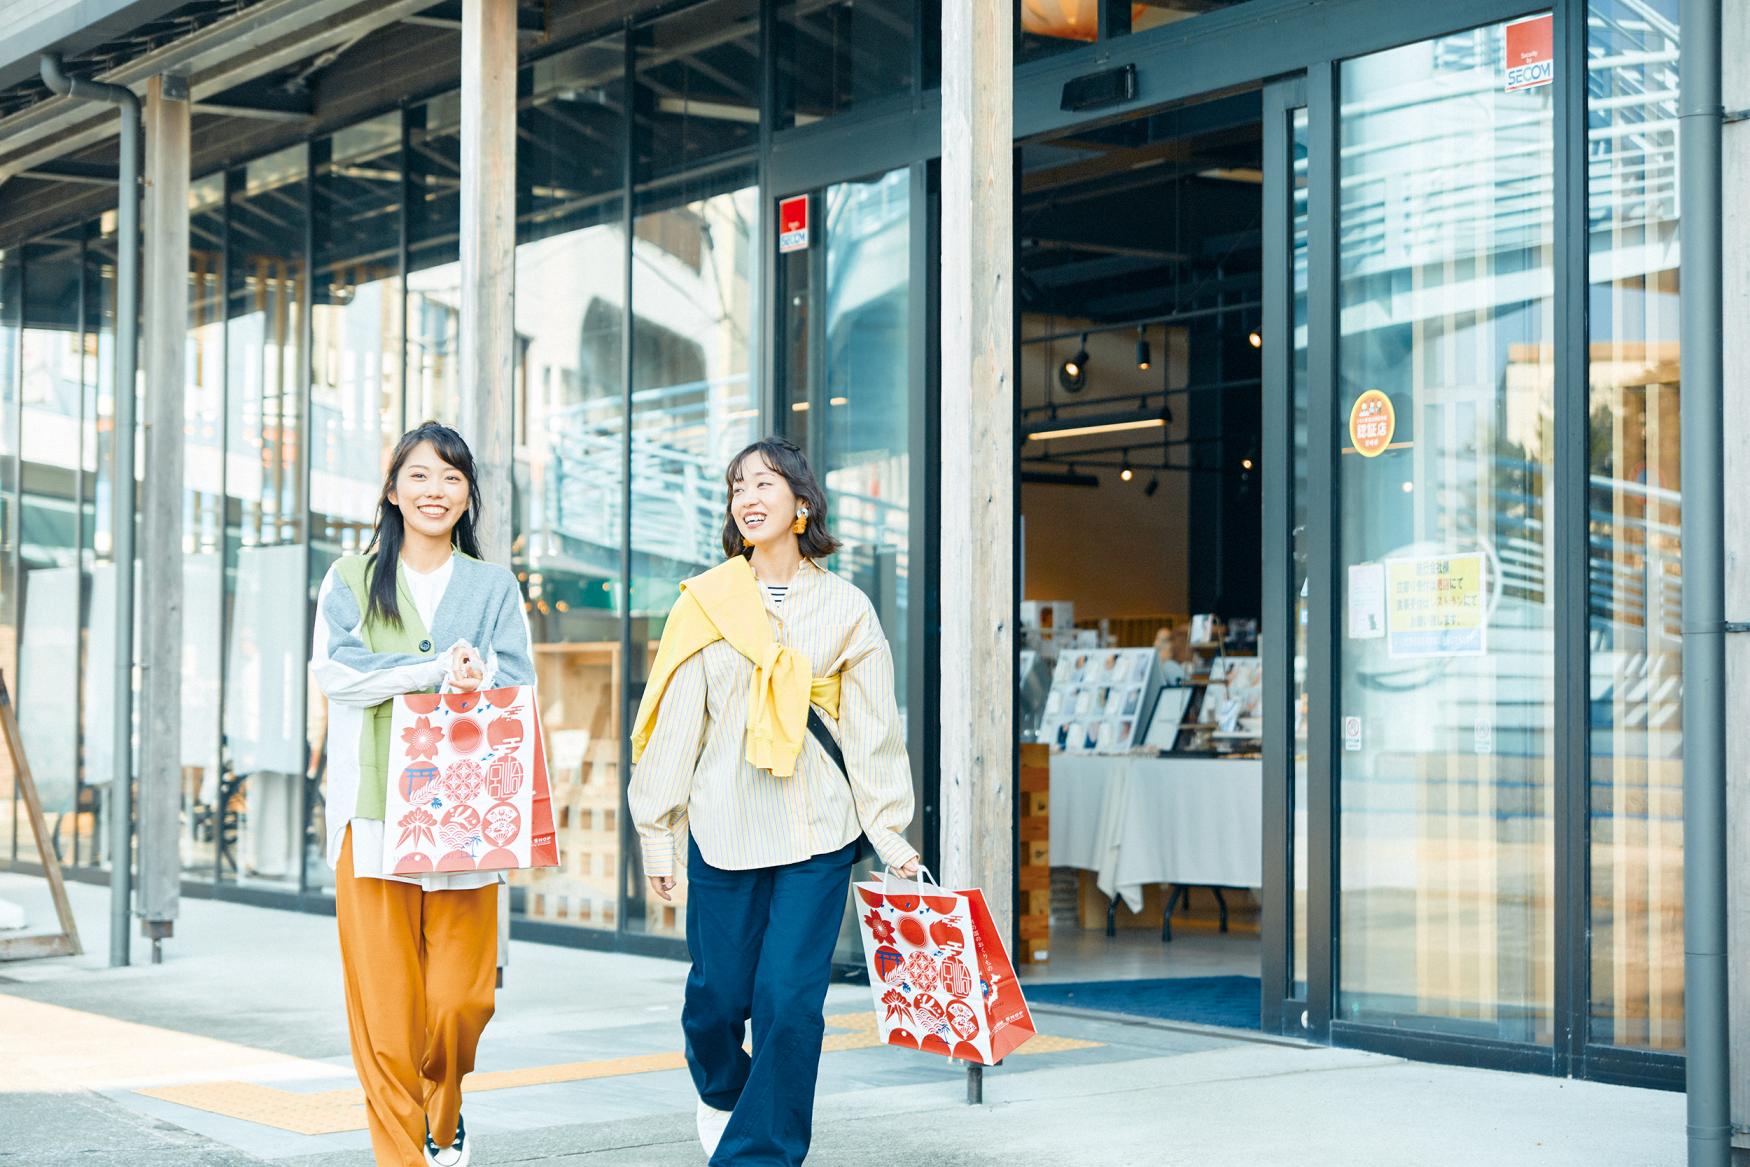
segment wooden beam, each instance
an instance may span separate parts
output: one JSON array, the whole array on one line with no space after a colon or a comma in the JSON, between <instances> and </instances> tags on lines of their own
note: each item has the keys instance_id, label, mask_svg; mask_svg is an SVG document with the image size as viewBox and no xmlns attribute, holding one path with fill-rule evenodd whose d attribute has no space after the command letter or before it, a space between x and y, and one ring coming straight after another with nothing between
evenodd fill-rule
<instances>
[{"instance_id":1,"label":"wooden beam","mask_svg":"<svg viewBox=\"0 0 1750 1167\"><path fill-rule=\"evenodd\" d=\"M190 104L168 95L162 74L148 81L145 106L144 294L143 298L144 450L141 503L141 603L142 678L140 692L141 758L139 780L137 909L147 934L161 940L177 917L180 877L182 617L185 354L188 327Z\"/></svg>"},{"instance_id":2,"label":"wooden beam","mask_svg":"<svg viewBox=\"0 0 1750 1167\"><path fill-rule=\"evenodd\" d=\"M1013 345L1014 208L1015 204L1012 99L1012 0L964 0L943 6L942 54L941 391L941 876L945 884L981 887L1005 941L1012 923L1015 728L1013 723L1015 463Z\"/></svg>"}]
</instances>

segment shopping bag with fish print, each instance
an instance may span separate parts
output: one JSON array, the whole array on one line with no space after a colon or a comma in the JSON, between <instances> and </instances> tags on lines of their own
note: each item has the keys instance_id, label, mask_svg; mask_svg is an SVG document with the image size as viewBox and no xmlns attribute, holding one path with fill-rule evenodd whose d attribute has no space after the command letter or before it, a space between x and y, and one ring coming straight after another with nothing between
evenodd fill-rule
<instances>
[{"instance_id":1,"label":"shopping bag with fish print","mask_svg":"<svg viewBox=\"0 0 1750 1167\"><path fill-rule=\"evenodd\" d=\"M980 889L942 890L924 868L917 883L891 875L855 884L856 906L876 1009L878 1029L884 1042L992 1066L1035 1034L1034 1025L1008 954Z\"/></svg>"},{"instance_id":2,"label":"shopping bag with fish print","mask_svg":"<svg viewBox=\"0 0 1750 1167\"><path fill-rule=\"evenodd\" d=\"M493 871L558 866L558 859L544 746L534 686L514 686L477 692L415 693L396 698L391 723L383 870L400 875L463 871Z\"/></svg>"}]
</instances>

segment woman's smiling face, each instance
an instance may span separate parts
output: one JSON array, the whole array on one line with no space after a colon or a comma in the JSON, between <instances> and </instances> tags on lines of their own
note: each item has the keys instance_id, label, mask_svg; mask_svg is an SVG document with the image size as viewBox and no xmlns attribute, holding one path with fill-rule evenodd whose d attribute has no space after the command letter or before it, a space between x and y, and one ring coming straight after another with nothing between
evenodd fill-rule
<instances>
[{"instance_id":1,"label":"woman's smiling face","mask_svg":"<svg viewBox=\"0 0 1750 1167\"><path fill-rule=\"evenodd\" d=\"M411 450L397 473L394 487L389 494L389 501L398 508L407 528L436 539L448 539L452 530L466 513L469 503L469 486L467 478L460 470L444 461L430 441L420 443Z\"/></svg>"},{"instance_id":2,"label":"woman's smiling face","mask_svg":"<svg viewBox=\"0 0 1750 1167\"><path fill-rule=\"evenodd\" d=\"M744 540L756 548L773 544L782 538L794 538L791 528L797 513L798 501L785 477L767 464L757 451L743 460L731 489L730 512Z\"/></svg>"}]
</instances>

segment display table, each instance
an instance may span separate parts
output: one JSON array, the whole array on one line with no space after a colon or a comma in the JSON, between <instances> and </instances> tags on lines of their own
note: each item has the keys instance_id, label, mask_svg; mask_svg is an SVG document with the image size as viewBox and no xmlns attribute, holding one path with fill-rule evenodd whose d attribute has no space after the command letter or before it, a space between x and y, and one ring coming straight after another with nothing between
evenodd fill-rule
<instances>
[{"instance_id":1,"label":"display table","mask_svg":"<svg viewBox=\"0 0 1750 1167\"><path fill-rule=\"evenodd\" d=\"M1111 900L1122 898L1133 912L1142 909L1144 886L1155 883L1190 886L1261 888L1262 882L1262 765L1261 760L1056 753L1050 759L1050 852L1052 865L1095 871L1099 889Z\"/></svg>"}]
</instances>

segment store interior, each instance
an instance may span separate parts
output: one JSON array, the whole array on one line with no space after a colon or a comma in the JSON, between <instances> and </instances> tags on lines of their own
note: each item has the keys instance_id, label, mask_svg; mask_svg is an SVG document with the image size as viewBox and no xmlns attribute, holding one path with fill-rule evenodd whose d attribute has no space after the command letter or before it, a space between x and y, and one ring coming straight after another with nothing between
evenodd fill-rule
<instances>
[{"instance_id":1,"label":"store interior","mask_svg":"<svg viewBox=\"0 0 1750 1167\"><path fill-rule=\"evenodd\" d=\"M1021 975L1032 998L1067 1005L1234 1026L1257 1027L1262 846L1262 677L1258 643L1262 551L1260 465L1262 133L1260 95L1253 90L1024 147L1018 228L1021 427L1022 658L1018 678L1022 714Z\"/></svg>"}]
</instances>

